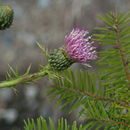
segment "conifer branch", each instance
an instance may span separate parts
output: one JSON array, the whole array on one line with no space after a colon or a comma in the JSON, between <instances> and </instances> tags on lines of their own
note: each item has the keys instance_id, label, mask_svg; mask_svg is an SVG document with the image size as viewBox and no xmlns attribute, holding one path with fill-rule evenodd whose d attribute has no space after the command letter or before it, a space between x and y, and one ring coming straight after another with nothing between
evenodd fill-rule
<instances>
[{"instance_id":1,"label":"conifer branch","mask_svg":"<svg viewBox=\"0 0 130 130\"><path fill-rule=\"evenodd\" d=\"M127 56L125 54L125 49L124 49L122 44L123 44L120 36L121 30L119 26L116 22L117 22L117 19L115 14L112 15L114 20L115 20L115 26L114 24L113 28L115 31L116 35L116 39L118 47L115 48L118 49L120 54L121 58L125 73L127 80L130 81L130 74L129 69Z\"/></svg>"},{"instance_id":2,"label":"conifer branch","mask_svg":"<svg viewBox=\"0 0 130 130\"><path fill-rule=\"evenodd\" d=\"M114 120L108 120L95 118L85 118L88 120L94 120L108 123L115 123L115 124L124 126L130 128L130 124L127 124L123 122L119 122Z\"/></svg>"},{"instance_id":3,"label":"conifer branch","mask_svg":"<svg viewBox=\"0 0 130 130\"><path fill-rule=\"evenodd\" d=\"M70 88L62 87L58 87L56 86L57 89L63 89L65 91L74 93L89 97L99 100L106 102L112 103L116 103L116 104L128 109L130 109L130 106L128 104L130 103L123 101L115 100L108 98L106 98L99 96L87 93L88 92L82 92L84 91L77 90Z\"/></svg>"},{"instance_id":4,"label":"conifer branch","mask_svg":"<svg viewBox=\"0 0 130 130\"><path fill-rule=\"evenodd\" d=\"M128 81L130 81L130 75L129 70L128 61L126 55L124 53L124 48L121 46L119 46L119 50L122 61L124 68L125 74L126 76Z\"/></svg>"}]
</instances>

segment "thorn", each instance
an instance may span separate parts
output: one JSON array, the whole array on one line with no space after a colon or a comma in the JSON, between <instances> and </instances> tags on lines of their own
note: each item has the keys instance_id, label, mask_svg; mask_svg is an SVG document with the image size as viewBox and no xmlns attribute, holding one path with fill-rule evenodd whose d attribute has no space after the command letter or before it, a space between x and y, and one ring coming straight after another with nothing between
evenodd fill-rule
<instances>
[{"instance_id":1,"label":"thorn","mask_svg":"<svg viewBox=\"0 0 130 130\"><path fill-rule=\"evenodd\" d=\"M11 74L10 76L9 72L7 72L7 79L11 78Z\"/></svg>"},{"instance_id":2,"label":"thorn","mask_svg":"<svg viewBox=\"0 0 130 130\"><path fill-rule=\"evenodd\" d=\"M8 64L10 72L11 73L15 76L17 76L17 74L12 67Z\"/></svg>"},{"instance_id":3,"label":"thorn","mask_svg":"<svg viewBox=\"0 0 130 130\"><path fill-rule=\"evenodd\" d=\"M25 74L29 74L29 73L31 69L31 65L32 67L31 63L28 68L27 69L27 70Z\"/></svg>"},{"instance_id":4,"label":"thorn","mask_svg":"<svg viewBox=\"0 0 130 130\"><path fill-rule=\"evenodd\" d=\"M16 88L12 87L11 87L15 94L18 95L19 92Z\"/></svg>"},{"instance_id":5,"label":"thorn","mask_svg":"<svg viewBox=\"0 0 130 130\"><path fill-rule=\"evenodd\" d=\"M44 46L42 47L39 42L36 42L37 46L41 49L45 56L48 57L48 51L46 50Z\"/></svg>"}]
</instances>

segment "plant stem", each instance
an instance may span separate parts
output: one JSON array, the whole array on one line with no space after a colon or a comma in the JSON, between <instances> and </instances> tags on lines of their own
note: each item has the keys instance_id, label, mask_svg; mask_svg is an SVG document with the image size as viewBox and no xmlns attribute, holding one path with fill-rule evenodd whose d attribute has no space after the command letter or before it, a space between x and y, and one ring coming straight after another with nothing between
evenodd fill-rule
<instances>
[{"instance_id":1,"label":"plant stem","mask_svg":"<svg viewBox=\"0 0 130 130\"><path fill-rule=\"evenodd\" d=\"M38 72L33 74L23 75L15 79L10 80L8 81L4 81L0 83L0 88L5 88L14 86L18 84L27 83L31 81L33 81L42 77L48 74L46 70L42 70L44 71Z\"/></svg>"}]
</instances>

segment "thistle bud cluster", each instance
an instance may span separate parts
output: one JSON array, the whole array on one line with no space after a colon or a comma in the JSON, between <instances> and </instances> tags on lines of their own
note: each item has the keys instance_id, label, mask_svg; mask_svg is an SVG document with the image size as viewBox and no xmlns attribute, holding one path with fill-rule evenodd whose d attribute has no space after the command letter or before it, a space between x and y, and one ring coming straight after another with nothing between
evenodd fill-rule
<instances>
[{"instance_id":1,"label":"thistle bud cluster","mask_svg":"<svg viewBox=\"0 0 130 130\"><path fill-rule=\"evenodd\" d=\"M14 14L13 9L9 6L0 6L0 30L3 30L10 27L13 21L13 16Z\"/></svg>"}]
</instances>

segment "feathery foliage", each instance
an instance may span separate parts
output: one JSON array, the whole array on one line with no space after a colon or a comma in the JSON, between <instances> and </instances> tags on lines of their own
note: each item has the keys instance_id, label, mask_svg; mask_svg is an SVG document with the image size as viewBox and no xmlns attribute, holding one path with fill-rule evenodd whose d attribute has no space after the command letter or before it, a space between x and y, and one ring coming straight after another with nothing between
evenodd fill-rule
<instances>
[{"instance_id":1,"label":"feathery foliage","mask_svg":"<svg viewBox=\"0 0 130 130\"><path fill-rule=\"evenodd\" d=\"M130 130L130 105L129 107L130 101L130 67L129 63L130 57L130 50L129 52L130 44L130 28L129 26L130 14L129 12L125 14L119 13L114 13L110 12L104 17L99 18L104 22L105 26L101 28L99 27L95 28L98 30L98 34L95 34L95 40L108 49L106 49L98 53L100 56L98 61L99 69L95 72L79 71L74 73L70 70L62 75L64 78L57 79L55 82L55 85L52 86L49 92L51 99L58 97L57 103L61 105L61 109L67 106L67 110L69 107L69 112L73 112L74 110L79 109L79 114L81 119L87 120L91 122L86 124L87 128L90 129L94 126L97 126L96 130L101 128L108 129L123 129Z\"/></svg>"},{"instance_id":2,"label":"feathery foliage","mask_svg":"<svg viewBox=\"0 0 130 130\"><path fill-rule=\"evenodd\" d=\"M86 122L86 127L91 128L95 126L98 128L105 127L106 129L109 125L109 128L114 126L114 128L118 128L122 127L127 129L127 127L130 128L129 124L130 120L129 118L125 118L126 114L128 117L130 114L129 112L127 113L124 112L125 108L126 108L130 109L130 107L129 106L125 106L126 102L121 102L117 100L113 100L112 98L106 98L104 95L104 87L101 86L100 78L102 78L97 73L78 70L75 72L71 71L73 70L69 70L65 72L64 72L62 77L55 80L55 85L51 86L51 88L48 92L48 95L49 93L51 99L58 98L58 99L57 103L60 104L61 108L66 108L66 106L69 113L73 112L78 109L79 114L80 118L91 122L87 123Z\"/></svg>"},{"instance_id":3,"label":"feathery foliage","mask_svg":"<svg viewBox=\"0 0 130 130\"><path fill-rule=\"evenodd\" d=\"M47 120L42 117L38 118L35 122L34 119L29 119L26 121L24 121L25 127L24 125L24 130L71 130L69 129L74 130L85 130L87 129L82 126L83 125L78 126L77 122L75 120L72 125L69 125L67 121L67 120L62 118L58 120L56 125L55 126L55 122L50 118Z\"/></svg>"},{"instance_id":4,"label":"feathery foliage","mask_svg":"<svg viewBox=\"0 0 130 130\"><path fill-rule=\"evenodd\" d=\"M57 80L54 80L54 85L52 85L50 90L48 92L49 95L52 100L58 96L58 103L60 103L62 108L67 107L65 106L70 105L70 111L68 112L71 112L76 109L74 108L80 107L80 105L86 104L86 100L90 99L91 100L95 99L99 100L96 98L102 98L103 96L103 88L100 87L100 80L99 82L98 78L94 72L92 73L86 72L88 71L76 70L74 73L70 68L69 70L64 72Z\"/></svg>"},{"instance_id":5,"label":"feathery foliage","mask_svg":"<svg viewBox=\"0 0 130 130\"><path fill-rule=\"evenodd\" d=\"M110 49L104 49L106 50L100 52L99 64L101 68L103 85L105 90L105 96L112 97L119 100L125 100L129 102L130 102L130 63L129 65L130 59L130 16L130 12L126 13L127 14L117 13L118 12L114 13L110 12L104 17L98 17L105 23L105 27L103 28L95 28L97 29L99 33L94 35L98 38L96 40L102 45L108 45L106 46Z\"/></svg>"}]
</instances>

